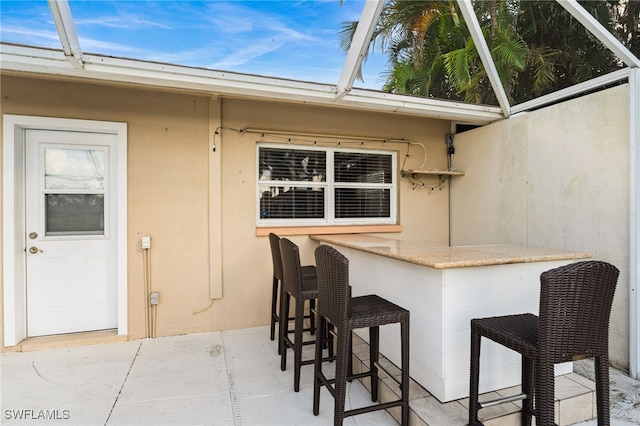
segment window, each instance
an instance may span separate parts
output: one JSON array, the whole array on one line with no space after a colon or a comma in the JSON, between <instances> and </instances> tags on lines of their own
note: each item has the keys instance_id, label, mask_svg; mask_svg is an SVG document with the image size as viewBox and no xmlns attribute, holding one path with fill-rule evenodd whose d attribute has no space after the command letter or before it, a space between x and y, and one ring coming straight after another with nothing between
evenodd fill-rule
<instances>
[{"instance_id":1,"label":"window","mask_svg":"<svg viewBox=\"0 0 640 426\"><path fill-rule=\"evenodd\" d=\"M396 152L319 147L292 147L288 145L258 144L258 176L257 195L258 201L257 224L263 226L385 224L396 224Z\"/></svg>"},{"instance_id":2,"label":"window","mask_svg":"<svg viewBox=\"0 0 640 426\"><path fill-rule=\"evenodd\" d=\"M105 157L109 157L107 148L74 148L53 145L44 148L44 188L45 236L92 235L105 235Z\"/></svg>"}]
</instances>

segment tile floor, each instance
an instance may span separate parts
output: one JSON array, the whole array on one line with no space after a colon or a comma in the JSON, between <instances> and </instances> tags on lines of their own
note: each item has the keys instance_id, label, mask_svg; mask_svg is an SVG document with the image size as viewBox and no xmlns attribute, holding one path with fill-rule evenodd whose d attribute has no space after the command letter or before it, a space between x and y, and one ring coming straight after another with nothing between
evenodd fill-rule
<instances>
[{"instance_id":1,"label":"tile floor","mask_svg":"<svg viewBox=\"0 0 640 426\"><path fill-rule=\"evenodd\" d=\"M292 358L285 372L280 371L276 345L268 339L268 326L248 329L141 340L6 353L0 355L1 389L1 424L6 425L253 425L328 425L333 423L333 400L326 390L322 391L320 416L312 415L312 366L303 366L300 393L293 392ZM441 404L417 385L412 384L412 425L454 426L466 424L465 401ZM612 426L640 424L639 404L640 384L623 375L618 378L612 369ZM385 411L346 418L345 425L396 425L394 418ZM369 395L362 383L354 382L349 385L347 407L354 407L369 404ZM490 424L515 424L517 414L507 413ZM577 375L569 381L583 381L587 388L591 382ZM356 354L366 348L356 344ZM592 420L580 425L596 425Z\"/></svg>"}]
</instances>

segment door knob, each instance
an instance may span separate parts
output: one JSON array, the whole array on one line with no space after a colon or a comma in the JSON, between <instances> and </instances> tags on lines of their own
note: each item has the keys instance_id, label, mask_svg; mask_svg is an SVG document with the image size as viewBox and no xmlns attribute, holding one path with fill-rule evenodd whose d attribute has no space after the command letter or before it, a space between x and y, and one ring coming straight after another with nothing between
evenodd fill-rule
<instances>
[{"instance_id":1,"label":"door knob","mask_svg":"<svg viewBox=\"0 0 640 426\"><path fill-rule=\"evenodd\" d=\"M41 252L43 251L34 246L33 246L29 248L29 252L32 254L36 254Z\"/></svg>"}]
</instances>

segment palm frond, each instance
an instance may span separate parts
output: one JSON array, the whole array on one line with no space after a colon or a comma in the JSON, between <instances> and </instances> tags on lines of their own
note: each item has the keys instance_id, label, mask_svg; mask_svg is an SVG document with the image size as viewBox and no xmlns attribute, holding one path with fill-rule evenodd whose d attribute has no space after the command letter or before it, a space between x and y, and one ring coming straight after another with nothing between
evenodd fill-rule
<instances>
[{"instance_id":1,"label":"palm frond","mask_svg":"<svg viewBox=\"0 0 640 426\"><path fill-rule=\"evenodd\" d=\"M519 70L524 69L527 55L527 45L521 37L516 34L499 31L498 36L498 42L495 47L491 50L492 57L499 61L503 62L509 66Z\"/></svg>"},{"instance_id":2,"label":"palm frond","mask_svg":"<svg viewBox=\"0 0 640 426\"><path fill-rule=\"evenodd\" d=\"M466 48L458 49L448 52L443 55L443 60L446 71L451 80L458 90L461 90L469 84L471 77L469 70L469 61Z\"/></svg>"}]
</instances>

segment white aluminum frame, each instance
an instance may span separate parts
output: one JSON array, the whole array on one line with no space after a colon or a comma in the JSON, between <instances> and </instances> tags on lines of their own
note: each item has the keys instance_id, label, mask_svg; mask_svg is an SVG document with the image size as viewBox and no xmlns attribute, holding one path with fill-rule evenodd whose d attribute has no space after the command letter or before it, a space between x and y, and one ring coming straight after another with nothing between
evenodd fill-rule
<instances>
[{"instance_id":1,"label":"white aluminum frame","mask_svg":"<svg viewBox=\"0 0 640 426\"><path fill-rule=\"evenodd\" d=\"M479 55L484 66L488 77L504 116L507 119L510 115L510 104L507 96L490 53L487 43L484 37L472 5L471 0L458 0L458 4L460 8L474 42Z\"/></svg>"},{"instance_id":2,"label":"white aluminum frame","mask_svg":"<svg viewBox=\"0 0 640 426\"><path fill-rule=\"evenodd\" d=\"M623 81L629 77L629 68L625 68L592 79L543 96L515 105L511 107L511 113L514 114L528 111L552 104L560 102L567 99L612 83Z\"/></svg>"},{"instance_id":3,"label":"white aluminum frame","mask_svg":"<svg viewBox=\"0 0 640 426\"><path fill-rule=\"evenodd\" d=\"M629 117L630 125L629 132L630 136L629 191L629 374L635 379L640 379L640 337L638 337L640 320L640 270L638 265L640 252L640 122L638 118L640 114L640 68L630 69L629 82Z\"/></svg>"},{"instance_id":4,"label":"white aluminum frame","mask_svg":"<svg viewBox=\"0 0 640 426\"><path fill-rule=\"evenodd\" d=\"M70 8L67 0L48 0L48 2L63 48L65 54L74 67L79 68L83 68L82 52Z\"/></svg>"},{"instance_id":5,"label":"white aluminum frame","mask_svg":"<svg viewBox=\"0 0 640 426\"><path fill-rule=\"evenodd\" d=\"M342 72L337 85L337 98L342 98L350 91L360 68L364 57L368 50L371 39L379 18L384 6L384 0L367 0L364 6L361 17L356 28L345 62Z\"/></svg>"},{"instance_id":6,"label":"white aluminum frame","mask_svg":"<svg viewBox=\"0 0 640 426\"><path fill-rule=\"evenodd\" d=\"M634 55L587 11L575 0L557 0L558 4L564 8L575 18L593 35L599 40L610 50L617 56L623 60L628 67L640 67L640 60Z\"/></svg>"}]
</instances>

